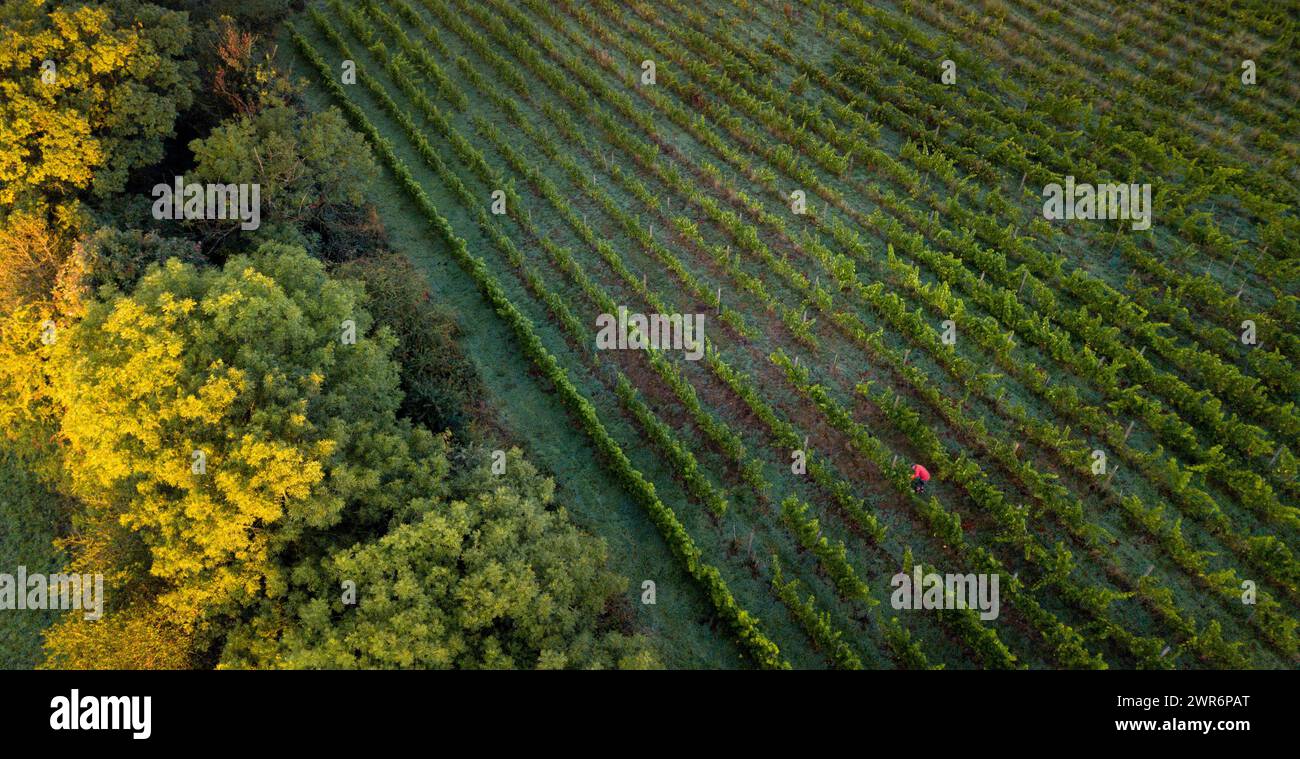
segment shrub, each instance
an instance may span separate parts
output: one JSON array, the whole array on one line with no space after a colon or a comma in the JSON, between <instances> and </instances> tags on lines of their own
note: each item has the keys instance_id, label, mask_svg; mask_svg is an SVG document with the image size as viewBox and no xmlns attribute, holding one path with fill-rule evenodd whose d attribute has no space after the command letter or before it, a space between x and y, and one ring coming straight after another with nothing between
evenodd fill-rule
<instances>
[{"instance_id":1,"label":"shrub","mask_svg":"<svg viewBox=\"0 0 1300 759\"><path fill-rule=\"evenodd\" d=\"M402 415L434 431L449 429L459 434L464 431L472 405L482 392L472 366L462 354L458 345L459 329L451 315L432 299L425 279L408 258L399 254L387 253L355 260L337 268L334 273L340 277L358 279L365 284L367 307L378 324L389 328L398 340L393 356L400 366L401 387L405 396L400 409Z\"/></svg>"}]
</instances>

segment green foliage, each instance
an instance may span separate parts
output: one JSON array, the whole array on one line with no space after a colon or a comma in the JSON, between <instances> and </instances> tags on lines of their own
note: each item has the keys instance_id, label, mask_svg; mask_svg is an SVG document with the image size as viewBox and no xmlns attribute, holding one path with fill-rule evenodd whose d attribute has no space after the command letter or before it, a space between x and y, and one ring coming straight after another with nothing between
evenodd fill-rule
<instances>
[{"instance_id":1,"label":"green foliage","mask_svg":"<svg viewBox=\"0 0 1300 759\"><path fill-rule=\"evenodd\" d=\"M323 265L301 249L268 243L251 254L232 257L222 269L201 269L174 259L151 269L127 295L108 290L52 347L26 341L38 375L16 399L35 409L55 407L67 490L81 500L68 545L74 570L105 572L108 614L97 623L70 616L48 632L47 665L65 667L175 667L203 665L206 650L222 650L229 666L433 666L646 667L655 663L644 642L609 621L625 582L605 570L604 543L579 533L552 500L553 487L514 452L499 479L480 466L453 479L450 440L398 419L399 379L389 354L401 342L366 313L360 283L326 276ZM421 318L422 289L406 288L407 301L382 303L390 320ZM355 609L321 607L346 578L358 583L362 603ZM409 349L452 335L414 330L406 324ZM422 378L432 393L448 377L431 368ZM19 336L39 314L26 309L12 327ZM136 241L109 232L105 244L131 247ZM355 322L356 342L345 339L348 320ZM203 452L203 466L195 469L194 451Z\"/></svg>"},{"instance_id":2,"label":"green foliage","mask_svg":"<svg viewBox=\"0 0 1300 759\"><path fill-rule=\"evenodd\" d=\"M1022 91L1005 102L979 88L943 88L925 74L941 48L960 61L963 77L995 75L949 39L941 43L906 18L858 2L834 15L835 45L855 37L831 76L772 38L758 49L730 35L727 26L669 0L674 22L660 21L648 6L527 2L529 13L504 0L489 3L423 1L433 19L401 0L392 6L413 29L422 29L436 59L370 1L363 11L334 0L327 10L384 66L388 78L358 73L368 90L570 336L582 334L558 290L538 288L540 269L525 264L502 228L517 225L579 290L602 308L609 296L583 271L583 258L521 218L514 183L503 181L443 114L441 101L463 108L464 96L437 63L453 59L440 34L453 33L474 52L454 61L463 78L507 115L504 126L470 115L477 132L542 196L629 290L658 308L658 295L638 277L628 277L622 253L597 233L613 219L726 322L725 299L777 316L803 345L815 349L822 333L799 308L820 309L829 323L864 352L888 389L882 394L859 390L905 446L937 464L942 495L922 502L907 492L905 470L886 461L898 449L889 435L858 424L833 385L816 385L781 361L795 385L929 524L931 533L973 565L1002 572L981 531L991 519L1000 553L1021 553L1047 575L1035 585L1092 618L1076 632L1027 596L1015 605L1063 667L1105 664L1086 645L1124 649L1142 666L1175 666L1176 655L1165 658L1163 640L1125 631L1111 608L1134 596L1189 644L1199 628L1206 631L1198 652L1222 666L1233 664L1210 630L1165 600L1157 582L1135 583L1117 554L1112 523L1090 522L1084 505L1119 506L1145 539L1159 542L1192 582L1209 585L1229 601L1236 574L1230 569L1207 576L1214 552L1194 550L1206 532L1276 587L1294 594L1295 560L1283 543L1246 538L1256 515L1286 530L1296 525L1283 493L1294 495L1295 456L1277 445L1295 437L1299 417L1288 397L1269 397L1293 383L1294 337L1277 328L1288 321L1281 300L1259 324L1272 352L1250 351L1254 380L1241 367L1233 335L1215 323L1256 317L1245 303L1226 298L1212 275L1192 277L1127 241L1119 250L1150 281L1171 281L1180 292L1162 296L1139 283L1119 289L1065 254L1047 252L1065 242L1041 219L1020 236L1021 209L1001 195L1005 178L993 159L1015 168L1023 190L1078 160L1083 174L1129 169L1137 160L1159 172L1186 173L1186 190L1157 178L1158 195L1171 199L1172 225L1219 258L1238 247L1285 250L1283 226L1271 222L1261 242L1247 247L1209 224L1209 215L1176 207L1234 191L1240 170L1190 165L1157 137L1115 126L1114 114L1102 116L1091 147L1050 126L1055 118L1088 114L1092 106L1074 94L1035 104ZM597 166L620 184L690 249L714 259L709 274L735 288L739 297L715 295L654 248L653 236L601 193ZM789 450L807 445L804 435L774 411L753 381L720 358L712 345L706 363ZM1054 519L1128 593L1072 580L1068 555L1040 545L1039 517ZM659 370L707 439L739 467L747 455L727 422L694 405L692 378ZM828 202L801 231L742 190L742 177L782 197L792 179ZM655 446L702 500L695 461L672 447L679 444L638 404L635 387L619 383L615 390ZM860 526L873 523L856 485L837 477L829 458L809 458L808 473ZM1078 495L1054 481L1060 474L1088 476L1087 446L1103 444L1126 464L1115 486L1084 479ZM663 67L662 86L629 90L614 84L622 63L654 50L674 65ZM514 214L499 221L485 218L477 184L447 166L443 140L487 187L504 187ZM443 235L457 211L442 214L368 123L367 133ZM966 614L950 624L990 661L1007 661L1011 653ZM656 131L664 117L726 162L720 167L673 149ZM1266 600L1249 622L1289 656L1294 652L1293 634ZM681 216L605 155L605 138L637 173L688 202ZM792 98L775 75L780 63L795 65L803 82L814 81L832 97ZM462 264L468 258L472 276L510 320L515 312L481 262L457 249ZM934 330L935 317L952 318L961 327L962 348L943 346ZM591 207L555 183L553 166L606 211L589 225ZM915 662L909 635L896 624L886 632L899 660ZM352 58L341 35L314 9L313 18L344 58ZM844 186L863 190L876 208L869 216L845 201ZM299 39L327 86L342 101L348 100L313 50ZM883 49L863 15L909 44ZM1189 543L1161 496L1198 523ZM898 161L882 142L879 120L903 138ZM552 354L536 351L540 366L566 392ZM815 259L820 275L785 262L786 252ZM1229 517L1215 499L1229 497L1253 513ZM1285 210L1248 197L1245 203L1258 217ZM548 86L571 110L549 95L533 100L528 82ZM740 470L763 493L761 465ZM539 111L569 144L536 127ZM1132 444L1119 415L1142 423ZM1025 389L1036 397L1026 406L1004 394ZM398 105L389 93L395 84L414 108ZM1162 334L1168 320L1193 341ZM871 182L847 174L856 158ZM776 273L789 285L769 288L765 275ZM817 166L844 178L823 184ZM1121 236L1087 235L1093 242L1115 243ZM587 141L588 127L599 127L603 139ZM1038 449L1032 457L1020 452L1030 440ZM980 524L968 531L968 505ZM781 302L793 289L804 303ZM720 231L732 245L708 242ZM1143 497L1121 495L1136 483ZM818 31L833 19L818 12ZM947 376L927 376L936 363Z\"/></svg>"},{"instance_id":3,"label":"green foliage","mask_svg":"<svg viewBox=\"0 0 1300 759\"><path fill-rule=\"evenodd\" d=\"M873 597L870 588L858 576L857 572L847 557L847 549L843 541L832 541L822 534L820 522L815 518L808 518L809 505L792 495L785 498L781 504L783 520L795 536L800 546L814 554L820 564L833 581L837 590L843 598L857 602L869 610L880 602Z\"/></svg>"},{"instance_id":4,"label":"green foliage","mask_svg":"<svg viewBox=\"0 0 1300 759\"><path fill-rule=\"evenodd\" d=\"M260 184L261 227L249 235L254 240L291 239L295 232L285 232L289 228L319 234L323 239L329 258L339 260L357 256L358 250L337 250L331 237L368 221L357 208L364 202L366 190L378 170L369 149L362 145L336 109L315 113L301 111L289 105L278 105L218 125L209 136L189 144L195 156L195 167L185 180L199 182ZM222 239L238 227L235 221L205 221L200 223L213 239Z\"/></svg>"},{"instance_id":5,"label":"green foliage","mask_svg":"<svg viewBox=\"0 0 1300 759\"><path fill-rule=\"evenodd\" d=\"M392 356L400 368L401 387L404 396L400 410L401 415L431 430L462 433L470 420L468 412L481 393L471 366L458 347L459 329L452 315L433 301L423 276L406 256L391 253L367 256L339 266L334 272L336 277L357 279L365 284L366 306L378 324L388 328L398 340Z\"/></svg>"},{"instance_id":6,"label":"green foliage","mask_svg":"<svg viewBox=\"0 0 1300 759\"><path fill-rule=\"evenodd\" d=\"M66 516L66 503L35 475L26 461L11 449L11 443L0 441L0 525L0 571L12 573L20 566L24 566L29 574L58 572L63 562L63 557L54 542L61 519ZM23 612L6 611L0 614L0 669L29 669L41 660L41 630L57 618L57 612L28 610Z\"/></svg>"},{"instance_id":7,"label":"green foliage","mask_svg":"<svg viewBox=\"0 0 1300 759\"><path fill-rule=\"evenodd\" d=\"M80 254L84 257L85 283L92 291L106 285L122 292L129 291L150 266L173 259L196 265L204 261L197 244L184 238L165 237L152 232L143 232L137 229L125 230L102 226L82 241Z\"/></svg>"},{"instance_id":8,"label":"green foliage","mask_svg":"<svg viewBox=\"0 0 1300 759\"><path fill-rule=\"evenodd\" d=\"M851 646L843 640L843 632L833 626L829 613L819 609L814 595L803 598L802 588L797 578L785 582L778 557L774 555L772 562L772 589L787 607L790 613L837 668L849 670L863 670L863 664Z\"/></svg>"},{"instance_id":9,"label":"green foliage","mask_svg":"<svg viewBox=\"0 0 1300 759\"><path fill-rule=\"evenodd\" d=\"M196 22L214 21L224 17L232 18L245 28L266 28L282 19L291 12L295 3L291 0L159 0L158 4L170 8L188 13L191 19Z\"/></svg>"},{"instance_id":10,"label":"green foliage","mask_svg":"<svg viewBox=\"0 0 1300 759\"><path fill-rule=\"evenodd\" d=\"M223 658L226 666L281 666L297 668L564 668L646 667L655 664L643 641L606 628L602 618L608 600L626 589L626 581L606 571L604 543L579 533L552 501L553 483L539 476L516 449L507 458L505 475L491 475L486 464L454 482L446 500L420 499L410 519L376 539L334 551L318 566L301 566L293 574L293 586L284 605L265 605L263 613L235 632ZM265 631L295 619L274 642L268 642ZM344 603L343 587L355 582L356 604Z\"/></svg>"},{"instance_id":11,"label":"green foliage","mask_svg":"<svg viewBox=\"0 0 1300 759\"><path fill-rule=\"evenodd\" d=\"M474 280L483 295L514 332L525 355L534 362L559 393L610 469L644 508L688 573L707 591L714 606L733 631L741 645L756 663L765 668L789 668L789 664L781 657L778 647L762 632L756 619L738 603L717 568L703 560L700 550L674 512L658 496L652 483L632 465L626 454L604 427L590 401L577 390L567 373L540 340L530 320L512 303L482 260L470 253L464 240L457 235L406 166L360 108L347 95L339 84L330 77L328 64L295 28L292 36L301 53L322 76L331 93L342 104L353 124L362 131L432 226L464 271ZM423 139L416 141L424 158L436 167L441 161Z\"/></svg>"}]
</instances>

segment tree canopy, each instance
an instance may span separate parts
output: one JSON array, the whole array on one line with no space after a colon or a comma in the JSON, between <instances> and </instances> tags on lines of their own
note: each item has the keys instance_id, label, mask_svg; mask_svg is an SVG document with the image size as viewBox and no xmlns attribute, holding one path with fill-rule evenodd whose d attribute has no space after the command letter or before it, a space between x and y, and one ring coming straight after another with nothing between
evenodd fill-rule
<instances>
[{"instance_id":1,"label":"tree canopy","mask_svg":"<svg viewBox=\"0 0 1300 759\"><path fill-rule=\"evenodd\" d=\"M340 440L395 406L399 400L395 367L387 357L393 339L386 334L366 335L370 318L360 306L360 288L328 279L319 263L301 251L268 244L251 256L236 256L222 269L201 269L172 260L143 278L130 296L95 304L54 350L52 377L63 412L62 423L74 492L92 508L112 509L121 522L139 531L152 553L151 573L174 584L165 601L186 619L198 619L202 609L254 594L269 573L272 551L309 528L325 528L336 522L344 503L323 482ZM339 338L349 320L363 339L344 345Z\"/></svg>"},{"instance_id":2,"label":"tree canopy","mask_svg":"<svg viewBox=\"0 0 1300 759\"><path fill-rule=\"evenodd\" d=\"M501 476L476 465L453 476L450 436L433 434L396 416L401 398L396 364L389 358L396 341L387 328L373 329L360 282L332 278L301 248L267 242L249 255L232 256L221 269L201 268L173 259L150 270L130 292L93 304L48 351L47 371L69 489L84 505L74 567L110 566L108 625L67 618L49 633L52 659L66 666L150 666L225 645L228 666L374 667L643 666L653 663L642 642L612 628L603 614L625 584L606 570L603 543L578 532L552 500L553 487L514 452ZM338 589L345 580L355 583L357 604L344 605Z\"/></svg>"},{"instance_id":3,"label":"tree canopy","mask_svg":"<svg viewBox=\"0 0 1300 759\"><path fill-rule=\"evenodd\" d=\"M620 626L625 581L606 570L604 543L579 531L553 499L553 485L513 451L505 473L491 473L465 430L478 399L475 373L459 351L452 319L430 300L426 283L404 258L374 255L385 234L365 194L378 169L369 149L335 109L309 113L298 90L274 67L274 47L246 24L199 3L167 2L201 11L196 43L187 14L132 0L71 3L0 0L0 429L15 491L58 506L40 531L0 545L3 551L60 534L46 557L69 572L104 575L105 616L95 622L67 613L45 631L45 666L69 668L248 667L580 667L655 666L645 640ZM178 174L188 182L259 185L261 228L242 233L233 222L155 219L147 192L126 189ZM283 0L246 6L250 18L273 18L288 11ZM200 70L212 95L195 104ZM352 261L338 277L328 274L325 262ZM189 149L173 137L183 113Z\"/></svg>"},{"instance_id":4,"label":"tree canopy","mask_svg":"<svg viewBox=\"0 0 1300 759\"><path fill-rule=\"evenodd\" d=\"M192 103L195 66L184 57L191 34L184 14L147 4L123 1L53 6L40 0L9 0L0 5L0 151L0 205L57 204L89 188L99 198L123 190L130 170L156 163L163 155L163 140L171 135L177 116Z\"/></svg>"},{"instance_id":5,"label":"tree canopy","mask_svg":"<svg viewBox=\"0 0 1300 759\"><path fill-rule=\"evenodd\" d=\"M505 475L491 475L486 465L454 480L449 498L414 498L407 504L410 517L381 536L333 551L320 565L303 565L294 575L295 587L284 605L266 603L260 616L233 634L224 662L228 666L261 666L271 662L290 667L561 668L653 667L657 664L642 639L621 634L609 613L627 582L606 570L604 542L581 533L552 502L553 483L539 476L516 449L508 455ZM358 594L354 604L347 603L346 584L353 583Z\"/></svg>"},{"instance_id":6,"label":"tree canopy","mask_svg":"<svg viewBox=\"0 0 1300 759\"><path fill-rule=\"evenodd\" d=\"M217 126L208 137L191 142L196 168L186 176L188 181L259 184L262 206L261 223L268 230L252 237L268 240L287 227L298 230L331 225L345 208L360 206L378 169L368 147L358 139L335 108L316 113L302 112L289 105L272 105L255 114L238 117ZM226 231L234 228L235 222L211 222Z\"/></svg>"}]
</instances>

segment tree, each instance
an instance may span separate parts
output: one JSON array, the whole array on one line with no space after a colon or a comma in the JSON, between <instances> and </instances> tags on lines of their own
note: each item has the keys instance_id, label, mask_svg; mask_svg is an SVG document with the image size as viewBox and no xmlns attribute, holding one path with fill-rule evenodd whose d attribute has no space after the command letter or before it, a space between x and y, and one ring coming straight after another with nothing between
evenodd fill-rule
<instances>
[{"instance_id":1,"label":"tree","mask_svg":"<svg viewBox=\"0 0 1300 759\"><path fill-rule=\"evenodd\" d=\"M70 504L55 493L30 467L30 449L13 445L0 437L0 525L0 566L7 567L6 572L13 572L16 566L25 566L30 575L59 572L65 558L54 545L59 518L68 512ZM41 630L58 619L56 610L30 610L18 613L7 610L0 614L0 669L30 668L41 660Z\"/></svg>"},{"instance_id":2,"label":"tree","mask_svg":"<svg viewBox=\"0 0 1300 759\"><path fill-rule=\"evenodd\" d=\"M112 227L101 227L79 242L76 251L81 260L80 269L83 273L83 291L96 291L101 287L108 286L122 292L129 292L137 281L151 266L175 259L184 263L199 264L205 262L198 244L185 238L163 236L151 231L145 232L137 229L123 230Z\"/></svg>"},{"instance_id":3,"label":"tree","mask_svg":"<svg viewBox=\"0 0 1300 759\"><path fill-rule=\"evenodd\" d=\"M221 270L201 270L174 260L144 276L132 294L90 306L85 318L55 345L51 375L60 406L72 489L92 512L110 514L139 533L153 554L149 572L170 584L162 600L185 626L257 592L273 568L273 553L309 529L325 529L338 521L343 502L324 484L325 472L344 439L398 403L396 369L387 358L393 342L387 334L369 335L370 317L359 307L360 288L328 279L319 263L300 250L267 245L250 257L236 256ZM356 344L343 345L339 337L348 320L355 322Z\"/></svg>"},{"instance_id":4,"label":"tree","mask_svg":"<svg viewBox=\"0 0 1300 759\"><path fill-rule=\"evenodd\" d=\"M212 76L213 91L224 104L236 114L246 115L258 112L264 102L271 96L271 88L277 77L272 63L274 48L269 51L260 50L258 35L240 28L228 17L224 17L216 23L216 41L214 50L217 60Z\"/></svg>"},{"instance_id":5,"label":"tree","mask_svg":"<svg viewBox=\"0 0 1300 759\"><path fill-rule=\"evenodd\" d=\"M0 313L0 432L9 450L25 452L33 466L37 466L50 477L57 477L61 470L57 461L59 416L59 409L53 397L46 368L53 347L49 341L58 337L65 325L55 319L56 315L47 304L20 306L10 313Z\"/></svg>"},{"instance_id":6,"label":"tree","mask_svg":"<svg viewBox=\"0 0 1300 759\"><path fill-rule=\"evenodd\" d=\"M298 232L286 233L285 226L329 235L358 220L368 186L378 171L369 149L347 125L337 109L308 113L287 105L278 105L217 125L208 137L189 144L195 156L195 168L186 181L259 184L262 229L253 235L254 239L290 239ZM238 228L238 222L205 222L214 237L223 238Z\"/></svg>"},{"instance_id":7,"label":"tree","mask_svg":"<svg viewBox=\"0 0 1300 759\"><path fill-rule=\"evenodd\" d=\"M283 607L265 606L261 615L233 634L224 659L226 666L260 666L268 663L295 668L495 668L654 667L657 663L641 638L625 635L604 616L608 605L626 588L626 581L605 570L605 544L576 530L563 509L552 508L553 486L513 449L506 459L505 474L494 476L484 464L456 481L449 499L412 501L410 518L378 538L334 551L321 565L303 566L293 573L297 586ZM349 583L356 591L354 605L343 594Z\"/></svg>"},{"instance_id":8,"label":"tree","mask_svg":"<svg viewBox=\"0 0 1300 759\"><path fill-rule=\"evenodd\" d=\"M219 20L223 17L230 17L246 28L270 28L292 13L295 5L301 5L293 0L159 0L160 5L186 12L195 23Z\"/></svg>"},{"instance_id":9,"label":"tree","mask_svg":"<svg viewBox=\"0 0 1300 759\"><path fill-rule=\"evenodd\" d=\"M90 188L99 198L123 190L130 170L156 163L163 155L163 141L170 136L177 116L191 104L195 66L184 58L190 35L185 16L150 4L120 1L111 3L90 3L50 9L48 2L7 2L0 5L0 168L0 205L58 205Z\"/></svg>"},{"instance_id":10,"label":"tree","mask_svg":"<svg viewBox=\"0 0 1300 759\"><path fill-rule=\"evenodd\" d=\"M170 618L171 611L150 598L106 615L101 619L89 623L75 612L65 616L46 632L45 660L40 666L45 669L182 669L191 667L195 656L194 637Z\"/></svg>"},{"instance_id":11,"label":"tree","mask_svg":"<svg viewBox=\"0 0 1300 759\"><path fill-rule=\"evenodd\" d=\"M59 278L59 273L70 251L70 243L53 228L43 214L19 210L0 222L0 311L10 312L22 304L46 301L54 291Z\"/></svg>"}]
</instances>

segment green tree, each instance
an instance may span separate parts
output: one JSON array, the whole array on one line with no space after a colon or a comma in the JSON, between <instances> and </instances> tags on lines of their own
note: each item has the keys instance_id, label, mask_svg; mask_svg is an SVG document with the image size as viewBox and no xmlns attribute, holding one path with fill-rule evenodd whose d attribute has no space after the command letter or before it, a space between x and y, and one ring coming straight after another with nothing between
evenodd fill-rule
<instances>
[{"instance_id":1,"label":"green tree","mask_svg":"<svg viewBox=\"0 0 1300 759\"><path fill-rule=\"evenodd\" d=\"M0 567L11 573L17 566L25 566L29 574L58 572L64 561L54 542L58 517L64 514L68 504L47 486L30 468L26 459L30 451L16 450L6 441L0 438L0 525ZM30 668L39 662L41 657L41 630L57 619L57 611L29 611L18 613L7 611L0 613L0 669Z\"/></svg>"},{"instance_id":2,"label":"green tree","mask_svg":"<svg viewBox=\"0 0 1300 759\"><path fill-rule=\"evenodd\" d=\"M195 167L186 181L260 184L261 228L250 237L257 240L298 238L300 230L327 236L343 232L347 226L365 222L361 208L367 188L377 173L377 166L369 150L335 108L319 112L302 112L289 105L278 105L218 125L207 138L195 140L190 145L195 157ZM238 228L238 222L203 222L213 237L224 237Z\"/></svg>"},{"instance_id":3,"label":"green tree","mask_svg":"<svg viewBox=\"0 0 1300 759\"><path fill-rule=\"evenodd\" d=\"M461 352L459 345L460 332L452 315L432 298L425 277L406 256L394 252L362 257L333 269L335 276L358 279L365 284L368 309L378 324L388 327L398 340L393 356L399 365L403 398L400 414L433 431L449 429L457 433L465 432L470 412L476 403L479 387L471 365Z\"/></svg>"},{"instance_id":4,"label":"green tree","mask_svg":"<svg viewBox=\"0 0 1300 759\"><path fill-rule=\"evenodd\" d=\"M293 574L297 585L285 605L265 608L262 614L232 636L225 658L226 666L262 666L268 663L293 668L377 668L400 667L449 668L645 668L657 665L644 640L615 629L607 610L626 588L626 580L607 571L604 543L579 532L552 500L554 487L513 449L505 460L505 474L493 475L486 464L455 480L449 499L417 499L409 502L409 519L375 539L337 550L319 565L301 567ZM349 582L356 592L355 603L348 603L342 592Z\"/></svg>"},{"instance_id":5,"label":"green tree","mask_svg":"<svg viewBox=\"0 0 1300 759\"><path fill-rule=\"evenodd\" d=\"M184 238L162 236L154 232L135 229L123 230L112 227L101 227L80 241L77 252L81 259L80 270L84 277L82 292L95 291L104 285L127 293L150 266L174 259L187 263L204 263L199 244Z\"/></svg>"}]
</instances>

